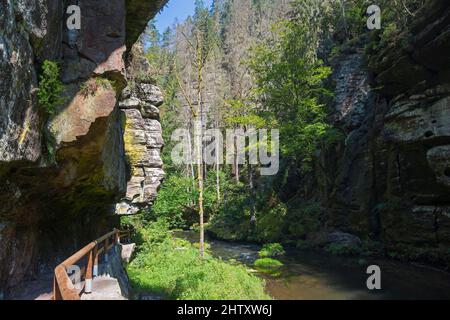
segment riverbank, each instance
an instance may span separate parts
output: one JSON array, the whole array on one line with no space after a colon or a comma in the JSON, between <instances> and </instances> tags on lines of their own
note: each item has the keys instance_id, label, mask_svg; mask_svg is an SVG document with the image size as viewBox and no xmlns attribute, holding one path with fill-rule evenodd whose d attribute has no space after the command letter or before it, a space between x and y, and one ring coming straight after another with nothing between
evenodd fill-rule
<instances>
[{"instance_id":1,"label":"riverbank","mask_svg":"<svg viewBox=\"0 0 450 320\"><path fill-rule=\"evenodd\" d=\"M251 273L245 265L237 264L217 258L207 253L203 259L199 257L199 250L194 245L187 241L173 236L164 221L150 223L144 228L138 230L138 237L141 238L136 256L127 268L134 299L159 299L182 300L266 300L272 298L264 292L264 280Z\"/></svg>"}]
</instances>

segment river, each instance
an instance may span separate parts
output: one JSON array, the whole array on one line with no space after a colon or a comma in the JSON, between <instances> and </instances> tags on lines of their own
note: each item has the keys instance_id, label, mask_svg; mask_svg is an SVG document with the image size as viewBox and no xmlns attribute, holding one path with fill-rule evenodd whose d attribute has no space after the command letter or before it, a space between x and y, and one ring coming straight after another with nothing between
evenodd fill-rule
<instances>
[{"instance_id":1,"label":"river","mask_svg":"<svg viewBox=\"0 0 450 320\"><path fill-rule=\"evenodd\" d=\"M426 267L384 259L339 257L320 252L288 249L285 256L279 259L284 264L279 275L273 276L257 273L258 276L264 278L266 282L266 290L274 299L285 300L343 300L400 299L450 299L450 273ZM237 260L251 268L261 246L253 244L228 242L208 239L212 255L223 260ZM368 266L374 264L381 267L381 281L382 289L371 291L367 289L366 282L369 276L366 272ZM194 242L198 242L198 235L192 232L178 232L175 236Z\"/></svg>"}]
</instances>

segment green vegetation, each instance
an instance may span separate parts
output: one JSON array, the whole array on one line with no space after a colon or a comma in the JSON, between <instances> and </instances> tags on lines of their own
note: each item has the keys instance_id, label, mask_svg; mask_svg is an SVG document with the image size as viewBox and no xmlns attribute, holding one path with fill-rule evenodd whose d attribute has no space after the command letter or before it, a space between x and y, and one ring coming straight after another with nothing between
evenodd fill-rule
<instances>
[{"instance_id":1,"label":"green vegetation","mask_svg":"<svg viewBox=\"0 0 450 320\"><path fill-rule=\"evenodd\" d=\"M284 255L285 253L284 249L282 245L278 243L272 243L270 244L265 244L258 254L260 258L255 261L254 266L258 271L275 276L279 275L279 270L284 264L273 258L279 257Z\"/></svg>"},{"instance_id":2,"label":"green vegetation","mask_svg":"<svg viewBox=\"0 0 450 320\"><path fill-rule=\"evenodd\" d=\"M275 259L267 258L263 258L255 261L254 266L257 270L263 273L272 275L273 276L278 276L280 273L279 269L284 265L279 261Z\"/></svg>"},{"instance_id":3,"label":"green vegetation","mask_svg":"<svg viewBox=\"0 0 450 320\"><path fill-rule=\"evenodd\" d=\"M357 255L361 254L361 248L351 245L335 243L328 245L325 249L325 250L333 255L340 256L350 256Z\"/></svg>"},{"instance_id":4,"label":"green vegetation","mask_svg":"<svg viewBox=\"0 0 450 320\"><path fill-rule=\"evenodd\" d=\"M65 102L65 100L62 95L64 87L60 79L60 68L58 63L53 61L45 60L42 65L41 73L39 77L39 87L37 93L39 107L43 110L45 119L46 120L57 112L57 107ZM55 147L56 143L56 139L50 130L45 127L43 131L43 142L45 151L44 156L49 163L55 163L56 159Z\"/></svg>"},{"instance_id":5,"label":"green vegetation","mask_svg":"<svg viewBox=\"0 0 450 320\"><path fill-rule=\"evenodd\" d=\"M44 111L48 115L53 115L56 111L57 106L65 102L61 95L63 91L63 85L60 79L60 68L57 62L46 60L42 65L42 69L40 77L38 93L38 104Z\"/></svg>"},{"instance_id":6,"label":"green vegetation","mask_svg":"<svg viewBox=\"0 0 450 320\"><path fill-rule=\"evenodd\" d=\"M269 269L274 269L283 266L283 264L279 261L275 259L267 258L263 258L255 261L254 265L258 268Z\"/></svg>"},{"instance_id":7,"label":"green vegetation","mask_svg":"<svg viewBox=\"0 0 450 320\"><path fill-rule=\"evenodd\" d=\"M199 217L204 216L207 231L218 238L266 243L256 264L260 268L268 267L273 258L284 253L282 245L310 248L315 246L314 239L326 225L328 217L321 201L323 190L333 188L333 173L320 170L337 150L342 150L346 137L341 130L333 126L332 118L333 84L330 77L334 60L344 54L358 52L365 46L369 54L398 39L408 31L408 22L424 1L398 1L381 0L379 6L383 8L383 30L368 33L366 28L368 0L328 1L311 1L293 0L289 4L265 0L252 1L249 9L240 1L213 1L212 8L206 8L202 1L197 1L195 15L160 35L153 23L149 23L145 37L147 46L140 58L149 60L150 74L143 74L139 68L131 72L135 80L156 82L165 92L165 102L161 109L161 119L166 145L162 155L167 177L152 209L143 214L146 221L155 221L163 217L172 229L200 228ZM177 141L172 141L171 134L180 127L189 131L191 149L194 144L197 120L206 128L217 128L224 134L228 130L280 129L280 169L276 176L261 176L261 165L239 164L236 154L230 163L214 165L196 161L192 164L177 164L172 162L171 152ZM168 252L158 256L161 262L175 264L174 240L165 240L157 245ZM333 255L358 255L361 249L333 244L325 248ZM171 289L163 294L179 299L185 287L180 279L180 289L175 289L176 285L160 284ZM189 261L194 258L194 246L182 246L181 254ZM380 246L369 244L362 249L369 252L380 252ZM244 147L247 152L254 146L247 139ZM269 142L258 142L258 146L270 146ZM166 280L149 279L155 283Z\"/></svg>"},{"instance_id":8,"label":"green vegetation","mask_svg":"<svg viewBox=\"0 0 450 320\"><path fill-rule=\"evenodd\" d=\"M100 88L106 89L111 88L115 88L115 82L109 79L101 77L96 77L88 80L82 83L80 87L79 92L86 97L96 94L94 93Z\"/></svg>"},{"instance_id":9,"label":"green vegetation","mask_svg":"<svg viewBox=\"0 0 450 320\"><path fill-rule=\"evenodd\" d=\"M325 104L319 102L322 98L331 94L324 86L324 80L331 74L331 69L323 64L321 60L317 59L311 39L311 27L308 21L300 17L284 21L276 26L276 34L265 43L255 48L250 64L253 74L256 79L256 93L260 100L264 99L265 109L259 112L264 119L280 130L282 155L300 161L303 170L310 171L313 153L316 149L318 142L329 134L330 127L325 121Z\"/></svg>"},{"instance_id":10,"label":"green vegetation","mask_svg":"<svg viewBox=\"0 0 450 320\"><path fill-rule=\"evenodd\" d=\"M144 227L138 229L141 242L136 258L130 264L127 269L134 294L153 294L169 299L198 300L225 300L229 299L245 300L249 299L253 300L270 299L264 292L264 284L262 280L251 274L243 265L232 265L206 254L205 259L201 259L197 249L184 240L176 239L171 236L168 223L160 220L153 223L149 223Z\"/></svg>"},{"instance_id":11,"label":"green vegetation","mask_svg":"<svg viewBox=\"0 0 450 320\"><path fill-rule=\"evenodd\" d=\"M259 257L264 258L273 258L285 255L285 251L282 245L278 243L273 243L271 244L265 244L261 250L259 252Z\"/></svg>"}]
</instances>

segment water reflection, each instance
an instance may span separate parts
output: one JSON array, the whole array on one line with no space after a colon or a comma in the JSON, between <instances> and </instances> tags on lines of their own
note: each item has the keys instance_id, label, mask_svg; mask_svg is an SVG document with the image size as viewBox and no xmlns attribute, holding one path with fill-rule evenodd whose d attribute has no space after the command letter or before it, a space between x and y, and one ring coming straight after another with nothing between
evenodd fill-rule
<instances>
[{"instance_id":1,"label":"water reflection","mask_svg":"<svg viewBox=\"0 0 450 320\"><path fill-rule=\"evenodd\" d=\"M450 299L450 274L437 270L393 261L377 259L367 259L336 257L319 252L288 250L286 256L280 259L284 264L279 276L274 277L257 273L266 280L266 289L269 294L276 299L287 300L347 300L362 299L366 300L375 299ZM236 260L251 267L257 257L257 253L260 249L259 245L209 240L211 252L214 256L226 260ZM382 272L382 290L371 291L367 289L366 284L367 277L366 270L370 264L380 265ZM178 232L176 235L192 242L198 242L198 235L192 232Z\"/></svg>"}]
</instances>

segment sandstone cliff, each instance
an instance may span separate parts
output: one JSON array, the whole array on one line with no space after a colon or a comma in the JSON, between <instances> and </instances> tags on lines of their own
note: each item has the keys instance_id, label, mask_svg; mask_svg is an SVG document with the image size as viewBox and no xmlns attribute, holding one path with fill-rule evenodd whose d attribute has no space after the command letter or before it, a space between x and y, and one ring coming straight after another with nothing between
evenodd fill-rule
<instances>
[{"instance_id":1,"label":"sandstone cliff","mask_svg":"<svg viewBox=\"0 0 450 320\"><path fill-rule=\"evenodd\" d=\"M428 1L422 15L415 19L410 30L393 43L367 55L363 54L363 50L353 49L334 60L335 106L334 122L346 133L346 140L321 153L318 169L319 186L326 213L326 227L339 230L381 242L389 255L401 258L417 260L448 268L450 262L450 141L450 4L443 1Z\"/></svg>"},{"instance_id":2,"label":"sandstone cliff","mask_svg":"<svg viewBox=\"0 0 450 320\"><path fill-rule=\"evenodd\" d=\"M162 103L162 93L152 84L133 79L132 86L127 84L132 76L130 72L131 57L130 50L149 20L167 1L163 0L89 0L85 1L65 0L17 0L0 2L0 180L0 295L8 294L11 288L19 286L23 279L35 276L37 272L111 228L117 223L116 204L118 213L134 213L148 206L154 198L163 175L160 151L163 145L157 107ZM60 61L65 101L47 121L37 102L38 77L44 60ZM82 19L81 30L69 31L66 27L66 8L73 3L80 6ZM54 160L48 160L50 134L53 138Z\"/></svg>"}]
</instances>

